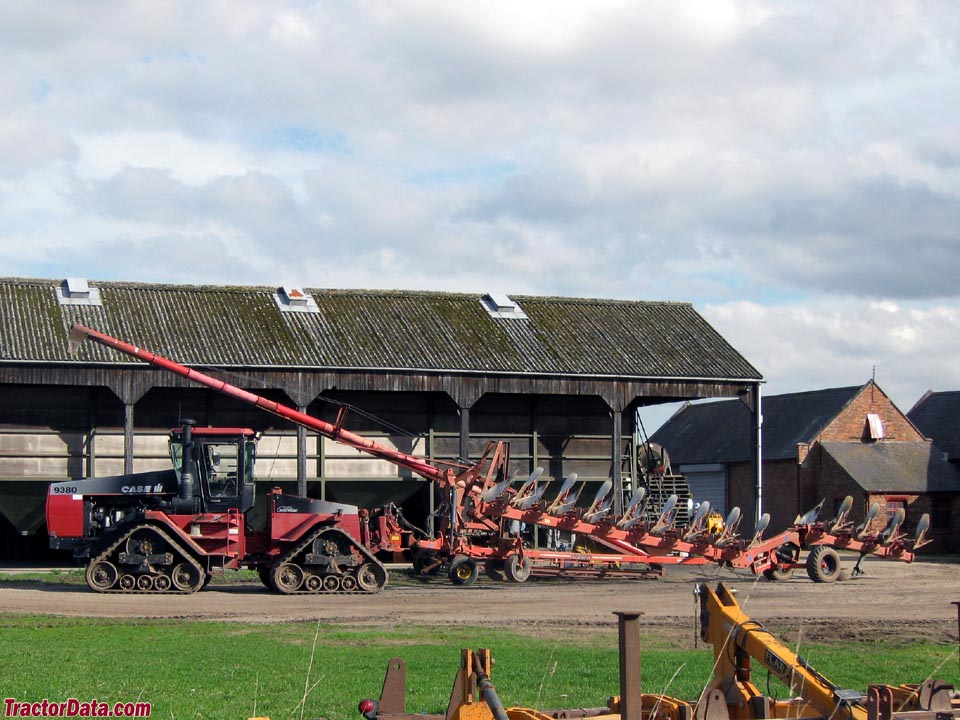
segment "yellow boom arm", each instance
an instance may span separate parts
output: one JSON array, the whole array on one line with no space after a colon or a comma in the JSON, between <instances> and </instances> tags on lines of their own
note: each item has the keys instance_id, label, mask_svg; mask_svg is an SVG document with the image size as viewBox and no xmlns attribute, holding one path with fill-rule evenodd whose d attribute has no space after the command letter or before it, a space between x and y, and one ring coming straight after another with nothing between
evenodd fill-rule
<instances>
[{"instance_id":1,"label":"yellow boom arm","mask_svg":"<svg viewBox=\"0 0 960 720\"><path fill-rule=\"evenodd\" d=\"M715 661L713 678L701 698L701 716L715 718L727 715L732 719L821 717L837 720L867 720L868 715L859 692L839 689L760 625L742 612L732 591L721 582L715 591L701 583L695 591L699 600L701 638L713 644ZM751 660L756 661L790 688L796 699L777 703L764 696L752 683L750 677Z\"/></svg>"}]
</instances>

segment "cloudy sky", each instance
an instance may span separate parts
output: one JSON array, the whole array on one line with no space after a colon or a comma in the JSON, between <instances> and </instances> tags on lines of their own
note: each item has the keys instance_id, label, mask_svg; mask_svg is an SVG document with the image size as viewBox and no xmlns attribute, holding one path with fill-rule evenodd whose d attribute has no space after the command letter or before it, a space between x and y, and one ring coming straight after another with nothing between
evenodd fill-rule
<instances>
[{"instance_id":1,"label":"cloudy sky","mask_svg":"<svg viewBox=\"0 0 960 720\"><path fill-rule=\"evenodd\" d=\"M927 390L960 389L960 9L956 2L605 2L294 1L0 2L0 275L161 282L426 289L689 301L765 375L767 394L864 383L872 375L905 411Z\"/></svg>"}]
</instances>

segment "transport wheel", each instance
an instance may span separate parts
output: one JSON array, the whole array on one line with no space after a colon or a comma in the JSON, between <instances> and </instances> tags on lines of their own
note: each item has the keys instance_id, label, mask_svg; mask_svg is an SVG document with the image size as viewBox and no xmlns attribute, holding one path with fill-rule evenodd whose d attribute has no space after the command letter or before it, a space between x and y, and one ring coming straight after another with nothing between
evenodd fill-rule
<instances>
[{"instance_id":1,"label":"transport wheel","mask_svg":"<svg viewBox=\"0 0 960 720\"><path fill-rule=\"evenodd\" d=\"M532 562L527 558L518 554L514 554L506 558L504 565L504 573L507 580L511 582L518 583L526 581L529 577L532 569Z\"/></svg>"},{"instance_id":2,"label":"transport wheel","mask_svg":"<svg viewBox=\"0 0 960 720\"><path fill-rule=\"evenodd\" d=\"M110 589L116 582L118 578L118 572L115 566L106 561L100 561L91 564L88 568L86 574L87 583L90 588L96 591L101 592Z\"/></svg>"},{"instance_id":3,"label":"transport wheel","mask_svg":"<svg viewBox=\"0 0 960 720\"><path fill-rule=\"evenodd\" d=\"M792 576L795 568L789 567L783 568L775 567L763 571L763 577L769 581L784 581L789 580Z\"/></svg>"},{"instance_id":4,"label":"transport wheel","mask_svg":"<svg viewBox=\"0 0 960 720\"><path fill-rule=\"evenodd\" d=\"M161 592L166 592L171 588L172 584L170 579L167 575L161 574L154 577L154 589Z\"/></svg>"},{"instance_id":5,"label":"transport wheel","mask_svg":"<svg viewBox=\"0 0 960 720\"><path fill-rule=\"evenodd\" d=\"M412 558L412 562L414 574L418 576L432 576L436 575L440 568L440 564L435 553L431 551L421 550L414 550Z\"/></svg>"},{"instance_id":6,"label":"transport wheel","mask_svg":"<svg viewBox=\"0 0 960 720\"><path fill-rule=\"evenodd\" d=\"M177 591L184 592L193 592L198 590L203 580L199 571L191 564L187 562L181 562L175 566L171 572L171 580L174 587Z\"/></svg>"},{"instance_id":7,"label":"transport wheel","mask_svg":"<svg viewBox=\"0 0 960 720\"><path fill-rule=\"evenodd\" d=\"M359 587L365 592L374 593L379 591L387 584L387 574L384 568L375 563L366 563L360 567L357 573L356 580Z\"/></svg>"},{"instance_id":8,"label":"transport wheel","mask_svg":"<svg viewBox=\"0 0 960 720\"><path fill-rule=\"evenodd\" d=\"M795 563L799 557L800 548L795 543L784 543L775 550L773 559L777 562L785 566ZM771 581L785 581L792 578L794 567L782 567L776 566L763 571L764 578Z\"/></svg>"},{"instance_id":9,"label":"transport wheel","mask_svg":"<svg viewBox=\"0 0 960 720\"><path fill-rule=\"evenodd\" d=\"M454 558L451 562L448 576L452 583L459 586L467 586L473 584L477 578L479 572L477 564L471 557L460 555Z\"/></svg>"},{"instance_id":10,"label":"transport wheel","mask_svg":"<svg viewBox=\"0 0 960 720\"><path fill-rule=\"evenodd\" d=\"M833 548L818 544L811 549L806 562L806 568L808 575L815 583L832 583L838 579L841 569L841 563L839 555Z\"/></svg>"},{"instance_id":11,"label":"transport wheel","mask_svg":"<svg viewBox=\"0 0 960 720\"><path fill-rule=\"evenodd\" d=\"M487 559L484 564L484 571L487 576L495 581L502 582L505 580L504 569L505 562L501 559Z\"/></svg>"},{"instance_id":12,"label":"transport wheel","mask_svg":"<svg viewBox=\"0 0 960 720\"><path fill-rule=\"evenodd\" d=\"M297 565L290 563L284 563L279 565L273 570L272 577L274 585L279 593L288 594L295 592L300 586L304 578L303 570Z\"/></svg>"}]
</instances>

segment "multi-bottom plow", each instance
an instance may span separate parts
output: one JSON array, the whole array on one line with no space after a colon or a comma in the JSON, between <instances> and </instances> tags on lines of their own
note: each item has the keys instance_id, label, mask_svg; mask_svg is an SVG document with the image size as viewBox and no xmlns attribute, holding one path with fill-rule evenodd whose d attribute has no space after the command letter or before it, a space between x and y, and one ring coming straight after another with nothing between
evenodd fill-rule
<instances>
[{"instance_id":1,"label":"multi-bottom plow","mask_svg":"<svg viewBox=\"0 0 960 720\"><path fill-rule=\"evenodd\" d=\"M748 570L772 580L787 580L795 569L805 567L810 578L821 583L833 582L841 576L840 550L856 551L860 556L851 574L860 574L860 563L866 555L911 562L917 549L928 543L929 516L923 515L912 538L900 530L906 515L901 508L884 524L879 522L882 505L874 504L858 527L848 520L854 501L846 497L832 522L820 521L823 501L782 532L766 536L770 518L764 513L750 537L739 536L742 512L734 506L719 529L714 526L709 502L701 503L687 526L676 525L678 497L672 494L657 513L650 509L645 488L636 490L619 516L612 511L610 480L603 483L589 504L579 504L586 482L577 487L577 475L568 476L554 495L549 490L552 480L543 480L540 468L519 484L503 477L507 462L505 445L492 443L481 460L447 489L449 509L438 537L415 542L415 569L426 574L447 560L452 582L467 585L476 579L481 563L490 577L522 583L538 565L574 569L587 567L617 569L661 570L663 566L713 563ZM563 532L603 547L605 552L581 552L527 547L521 529L533 526ZM801 550L809 550L805 563L801 561Z\"/></svg>"}]
</instances>

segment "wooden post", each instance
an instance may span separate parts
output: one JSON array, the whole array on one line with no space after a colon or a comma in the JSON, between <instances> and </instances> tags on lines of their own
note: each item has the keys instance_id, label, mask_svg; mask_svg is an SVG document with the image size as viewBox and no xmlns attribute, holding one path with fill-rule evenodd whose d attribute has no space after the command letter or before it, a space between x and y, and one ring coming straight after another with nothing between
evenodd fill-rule
<instances>
[{"instance_id":1,"label":"wooden post","mask_svg":"<svg viewBox=\"0 0 960 720\"><path fill-rule=\"evenodd\" d=\"M639 622L640 612L614 612L618 619L620 687L620 720L641 720L642 714L641 696L642 690L640 659Z\"/></svg>"}]
</instances>

